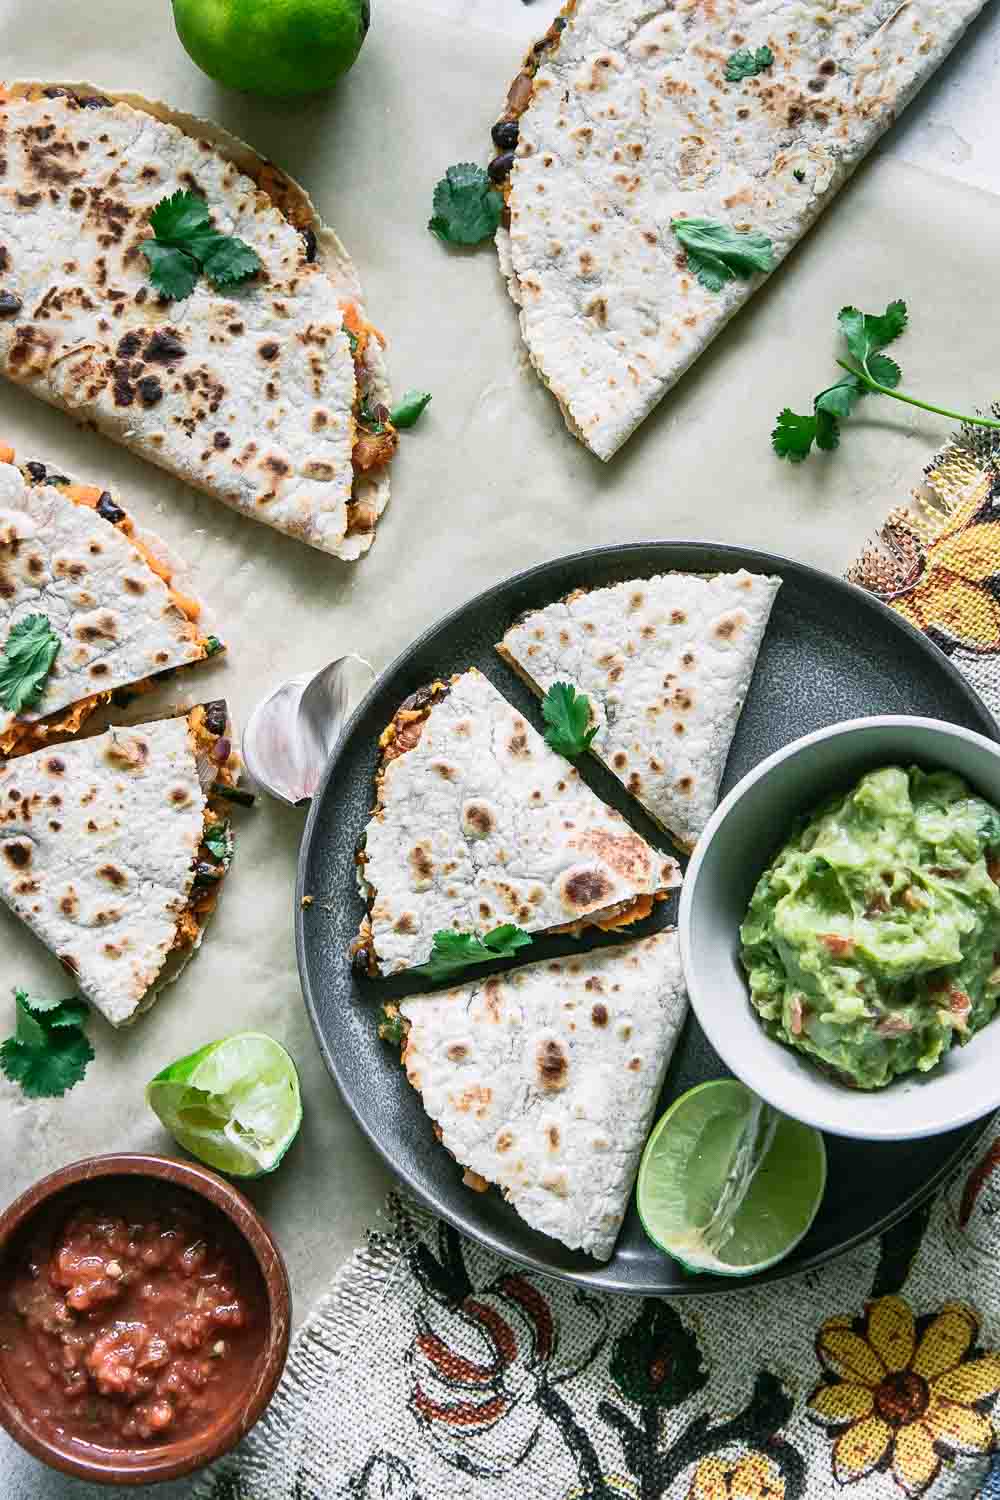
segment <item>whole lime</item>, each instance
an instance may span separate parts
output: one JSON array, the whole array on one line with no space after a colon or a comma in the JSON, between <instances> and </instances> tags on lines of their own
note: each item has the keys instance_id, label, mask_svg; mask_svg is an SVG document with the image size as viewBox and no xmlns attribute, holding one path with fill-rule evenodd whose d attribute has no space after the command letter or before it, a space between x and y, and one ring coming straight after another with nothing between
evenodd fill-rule
<instances>
[{"instance_id":1,"label":"whole lime","mask_svg":"<svg viewBox=\"0 0 1000 1500\"><path fill-rule=\"evenodd\" d=\"M213 80L228 87L270 96L298 95L327 88L351 68L365 39L370 21L370 0L172 0L174 20L180 41L192 60Z\"/></svg>"}]
</instances>

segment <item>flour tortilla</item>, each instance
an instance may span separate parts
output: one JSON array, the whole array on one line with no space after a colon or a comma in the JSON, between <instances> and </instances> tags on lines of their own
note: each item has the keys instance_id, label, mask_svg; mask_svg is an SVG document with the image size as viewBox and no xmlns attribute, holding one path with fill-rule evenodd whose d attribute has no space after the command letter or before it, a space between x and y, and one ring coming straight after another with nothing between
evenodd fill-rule
<instances>
[{"instance_id":1,"label":"flour tortilla","mask_svg":"<svg viewBox=\"0 0 1000 1500\"><path fill-rule=\"evenodd\" d=\"M398 1007L409 1028L403 1054L407 1075L441 1133L440 1140L462 1166L500 1189L525 1221L539 1231L605 1261L612 1255L666 1070L684 1019L687 1003L675 931L584 956L533 964L498 977L470 981L447 991L408 998Z\"/></svg>"},{"instance_id":2,"label":"flour tortilla","mask_svg":"<svg viewBox=\"0 0 1000 1500\"><path fill-rule=\"evenodd\" d=\"M9 763L0 773L0 897L62 963L84 996L114 1025L122 1025L150 1004L164 984L175 978L192 948L175 949L179 920L191 894L208 799L203 789L188 716L109 731L94 738L39 751Z\"/></svg>"},{"instance_id":3,"label":"flour tortilla","mask_svg":"<svg viewBox=\"0 0 1000 1500\"><path fill-rule=\"evenodd\" d=\"M681 877L675 860L656 851L582 782L575 767L548 747L543 738L480 672L472 669L453 679L448 692L431 706L416 746L388 763L381 781L380 804L365 833L363 881L371 902L361 941L371 929L370 950L379 972L391 974L420 964L429 957L437 930L482 934L508 922L532 933L600 917L621 904L677 886Z\"/></svg>"},{"instance_id":4,"label":"flour tortilla","mask_svg":"<svg viewBox=\"0 0 1000 1500\"><path fill-rule=\"evenodd\" d=\"M597 733L591 748L659 824L684 850L692 848L714 809L729 750L781 579L742 571L710 577L668 574L575 594L525 617L509 630L497 650L541 696L557 681L568 682L588 697Z\"/></svg>"},{"instance_id":5,"label":"flour tortilla","mask_svg":"<svg viewBox=\"0 0 1000 1500\"><path fill-rule=\"evenodd\" d=\"M365 316L356 273L338 238L321 224L303 190L226 132L137 95L102 93L89 84L45 85L74 93L31 99L19 83L0 106L0 130L6 131L6 173L0 180L0 287L24 303L18 315L0 318L0 370L36 395L95 424L109 436L243 513L339 557L355 559L368 549L390 489L387 468L353 476L355 370L340 303L351 300ZM265 275L219 292L202 276L189 299L162 304L150 284L147 263L137 247L148 234L148 213L165 195L195 186L205 195L217 227L250 243L264 262ZM367 342L365 386L374 405L390 399L381 352L374 337ZM311 227L316 243L315 261L307 262L308 242L296 226ZM81 107L76 98L114 101L105 107Z\"/></svg>"},{"instance_id":6,"label":"flour tortilla","mask_svg":"<svg viewBox=\"0 0 1000 1500\"><path fill-rule=\"evenodd\" d=\"M761 232L772 241L777 265L960 37L984 0L859 0L859 4L824 7L783 0L719 7L694 0L579 0L554 50L542 53L510 178L510 232L500 230L497 245L531 360L557 399L570 428L600 459L609 459L763 280L731 280L720 293L707 291L687 268L670 220L702 217ZM737 47L767 45L775 63L756 77L732 84L723 78L727 59Z\"/></svg>"},{"instance_id":7,"label":"flour tortilla","mask_svg":"<svg viewBox=\"0 0 1000 1500\"><path fill-rule=\"evenodd\" d=\"M0 704L0 744L16 722L35 724L96 695L106 694L166 670L206 658L208 624L203 607L196 623L189 620L172 598L167 585L122 531L91 508L68 499L64 485L37 479L13 465L0 462L0 653L12 628L27 616L42 613L61 640L61 646L38 703L17 717ZM188 598L185 567L155 534L132 532ZM118 497L107 492L111 503L124 510Z\"/></svg>"}]
</instances>

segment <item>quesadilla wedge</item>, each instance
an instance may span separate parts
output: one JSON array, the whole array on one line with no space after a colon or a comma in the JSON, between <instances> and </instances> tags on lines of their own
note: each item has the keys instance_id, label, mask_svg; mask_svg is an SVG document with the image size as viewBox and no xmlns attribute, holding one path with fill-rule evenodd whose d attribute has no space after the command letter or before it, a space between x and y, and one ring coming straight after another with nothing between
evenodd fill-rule
<instances>
[{"instance_id":1,"label":"quesadilla wedge","mask_svg":"<svg viewBox=\"0 0 1000 1500\"><path fill-rule=\"evenodd\" d=\"M437 682L405 701L382 736L374 812L356 852L359 881L368 909L353 949L356 967L370 974L395 973L423 963L430 956L436 931L483 935L509 922L528 932L577 929L582 925L623 926L648 914L657 896L681 883L677 862L652 848L582 782L576 769L548 747L543 738L479 671L471 669L446 682Z\"/></svg>"},{"instance_id":2,"label":"quesadilla wedge","mask_svg":"<svg viewBox=\"0 0 1000 1500\"><path fill-rule=\"evenodd\" d=\"M803 6L792 0L757 5L678 0L569 0L561 16L528 55L493 132L499 151L489 172L505 182L507 223L497 234L500 264L518 313L529 358L557 400L570 430L604 461L611 457L764 279L685 250L672 226L678 219L709 221L711 237L758 235L762 269L778 265L958 40L984 0L860 0L849 5Z\"/></svg>"},{"instance_id":3,"label":"quesadilla wedge","mask_svg":"<svg viewBox=\"0 0 1000 1500\"><path fill-rule=\"evenodd\" d=\"M680 847L690 851L714 809L732 740L781 579L742 571L708 577L670 573L590 591L578 589L564 600L522 617L505 635L497 651L539 695L543 695L557 682L566 682L587 696L597 733L590 748Z\"/></svg>"},{"instance_id":4,"label":"quesadilla wedge","mask_svg":"<svg viewBox=\"0 0 1000 1500\"><path fill-rule=\"evenodd\" d=\"M223 130L132 94L104 94L87 85L19 83L0 88L4 173L0 180L0 369L9 378L240 512L337 556L353 560L367 550L388 496L388 468L397 440L392 427L371 415L390 403L379 333L369 323L355 270L338 238L318 220L310 200L298 185ZM193 193L208 205L213 230L245 241L263 263L255 275L220 290L203 274L185 299L168 301L151 283L144 247L152 237L150 215L159 202L179 191Z\"/></svg>"},{"instance_id":5,"label":"quesadilla wedge","mask_svg":"<svg viewBox=\"0 0 1000 1500\"><path fill-rule=\"evenodd\" d=\"M446 1149L466 1171L466 1184L481 1189L495 1183L527 1224L602 1261L610 1258L627 1206L666 1070L686 1014L686 998L676 933L671 931L583 956L533 964L499 976L470 981L446 991L410 997L398 1005L405 1069Z\"/></svg>"},{"instance_id":6,"label":"quesadilla wedge","mask_svg":"<svg viewBox=\"0 0 1000 1500\"><path fill-rule=\"evenodd\" d=\"M230 863L233 844L222 797L238 780L238 758L232 753L232 730L223 701L197 706L185 715L127 728L114 728L99 736L31 753L0 769L0 897L72 974L81 994L117 1027L151 1004L163 986L173 980L200 943Z\"/></svg>"},{"instance_id":7,"label":"quesadilla wedge","mask_svg":"<svg viewBox=\"0 0 1000 1500\"><path fill-rule=\"evenodd\" d=\"M223 647L207 629L202 605L185 589L185 568L158 536L140 531L115 495L99 486L80 483L35 460L15 468L10 447L0 447L0 667L5 659L5 649L18 625L42 615L60 645L37 700L14 713L0 689L0 761L73 736L98 707L109 702L116 691L128 687L131 696L152 687L157 674L209 657Z\"/></svg>"}]
</instances>

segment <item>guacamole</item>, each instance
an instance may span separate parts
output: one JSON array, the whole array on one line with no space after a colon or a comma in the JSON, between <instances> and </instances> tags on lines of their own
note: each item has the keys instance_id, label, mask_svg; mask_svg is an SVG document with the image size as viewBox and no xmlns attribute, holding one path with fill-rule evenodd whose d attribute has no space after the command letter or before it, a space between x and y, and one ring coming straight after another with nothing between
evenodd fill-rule
<instances>
[{"instance_id":1,"label":"guacamole","mask_svg":"<svg viewBox=\"0 0 1000 1500\"><path fill-rule=\"evenodd\" d=\"M805 1053L844 1083L863 1089L881 1088L899 1074L932 1069L955 1042L964 1043L994 1015L1000 993L1000 814L954 774L891 766L866 774L853 789L804 820L759 880L740 933L753 1004L773 1037Z\"/></svg>"}]
</instances>

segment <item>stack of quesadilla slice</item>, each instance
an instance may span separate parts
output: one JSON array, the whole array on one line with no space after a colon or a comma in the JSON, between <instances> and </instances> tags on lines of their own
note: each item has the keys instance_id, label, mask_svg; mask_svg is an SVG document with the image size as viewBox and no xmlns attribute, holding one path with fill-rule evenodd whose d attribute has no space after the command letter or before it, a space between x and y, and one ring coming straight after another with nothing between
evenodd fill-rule
<instances>
[{"instance_id":1,"label":"stack of quesadilla slice","mask_svg":"<svg viewBox=\"0 0 1000 1500\"><path fill-rule=\"evenodd\" d=\"M89 87L18 83L0 90L0 134L4 141L4 173L0 204L0 371L37 396L83 419L193 486L264 523L334 555L353 560L368 549L389 493L389 468L397 436L382 413L391 403L379 334L368 321L355 269L337 237L320 223L304 190L223 130L129 94L106 96ZM240 238L259 258L260 268L247 279L218 286L202 274L189 294L171 302L152 285L146 255L152 210L174 192L191 193L207 205L211 233Z\"/></svg>"},{"instance_id":2,"label":"stack of quesadilla slice","mask_svg":"<svg viewBox=\"0 0 1000 1500\"><path fill-rule=\"evenodd\" d=\"M664 1077L684 1019L687 1003L675 931L662 932L588 955L543 961L383 1006L382 1037L403 1045L403 1062L440 1139L479 1191L495 1183L525 1222L569 1246L606 1260L613 1252ZM374 812L355 855L367 910L352 952L361 974L397 973L433 960L424 972L434 978L491 956L487 937L502 923L532 933L624 926L651 913L653 901L680 882L677 862L659 853L591 792L577 772L478 671L472 669L422 690L404 702L381 737ZM496 649L539 696L562 683L595 732L590 747L662 828L689 851L710 818L780 580L743 571L713 576L666 574L572 594L519 619Z\"/></svg>"},{"instance_id":3,"label":"stack of quesadilla slice","mask_svg":"<svg viewBox=\"0 0 1000 1500\"><path fill-rule=\"evenodd\" d=\"M685 1016L686 998L675 932L664 932L639 941L566 960L535 963L504 975L468 982L440 993L415 996L399 1004L405 1036L402 1061L444 1145L466 1170L466 1181L475 1188L495 1183L525 1221L538 1230L604 1261L610 1258L625 1212L664 1076Z\"/></svg>"},{"instance_id":4,"label":"stack of quesadilla slice","mask_svg":"<svg viewBox=\"0 0 1000 1500\"><path fill-rule=\"evenodd\" d=\"M678 863L656 851L582 782L574 766L550 749L543 738L479 671L472 669L445 682L437 682L402 705L382 737L375 810L358 848L359 878L368 909L355 945L356 966L371 974L393 974L420 964L430 956L437 931L483 934L509 922L530 933L591 926L621 926L648 914L656 897L680 883Z\"/></svg>"},{"instance_id":5,"label":"stack of quesadilla slice","mask_svg":"<svg viewBox=\"0 0 1000 1500\"><path fill-rule=\"evenodd\" d=\"M761 271L781 261L836 193L856 165L949 52L985 0L953 0L948 6L865 0L842 6L801 6L794 0L719 6L694 0L568 0L562 14L526 58L493 131L500 153L490 169L495 181L506 173L506 222L497 237L501 268L516 304L529 357L560 405L569 430L602 459L610 458L764 279L735 260L747 231L769 252L755 258ZM683 218L705 229L704 254L686 253L672 226ZM742 278L712 251L728 244Z\"/></svg>"},{"instance_id":6,"label":"stack of quesadilla slice","mask_svg":"<svg viewBox=\"0 0 1000 1500\"><path fill-rule=\"evenodd\" d=\"M232 732L224 702L197 706L185 715L134 727L112 729L100 736L24 754L0 770L0 896L72 974L81 993L115 1026L123 1025L152 1003L163 986L173 980L198 945L231 861L232 839L224 809L225 792L236 783L238 761L232 750Z\"/></svg>"},{"instance_id":7,"label":"stack of quesadilla slice","mask_svg":"<svg viewBox=\"0 0 1000 1500\"><path fill-rule=\"evenodd\" d=\"M116 496L96 485L81 484L38 461L15 468L10 448L0 449L0 664L17 628L41 616L58 641L58 651L37 700L14 711L0 692L0 761L70 737L117 690L128 688L133 695L152 685L156 675L205 658L222 647L206 630L203 607L182 587L184 568L158 537L140 532Z\"/></svg>"},{"instance_id":8,"label":"stack of quesadilla slice","mask_svg":"<svg viewBox=\"0 0 1000 1500\"><path fill-rule=\"evenodd\" d=\"M543 695L557 682L568 682L588 697L597 733L591 748L681 849L690 850L713 812L730 747L781 579L742 571L710 577L674 574L638 579L591 591L577 590L564 600L527 615L507 632L497 650L538 694Z\"/></svg>"}]
</instances>

